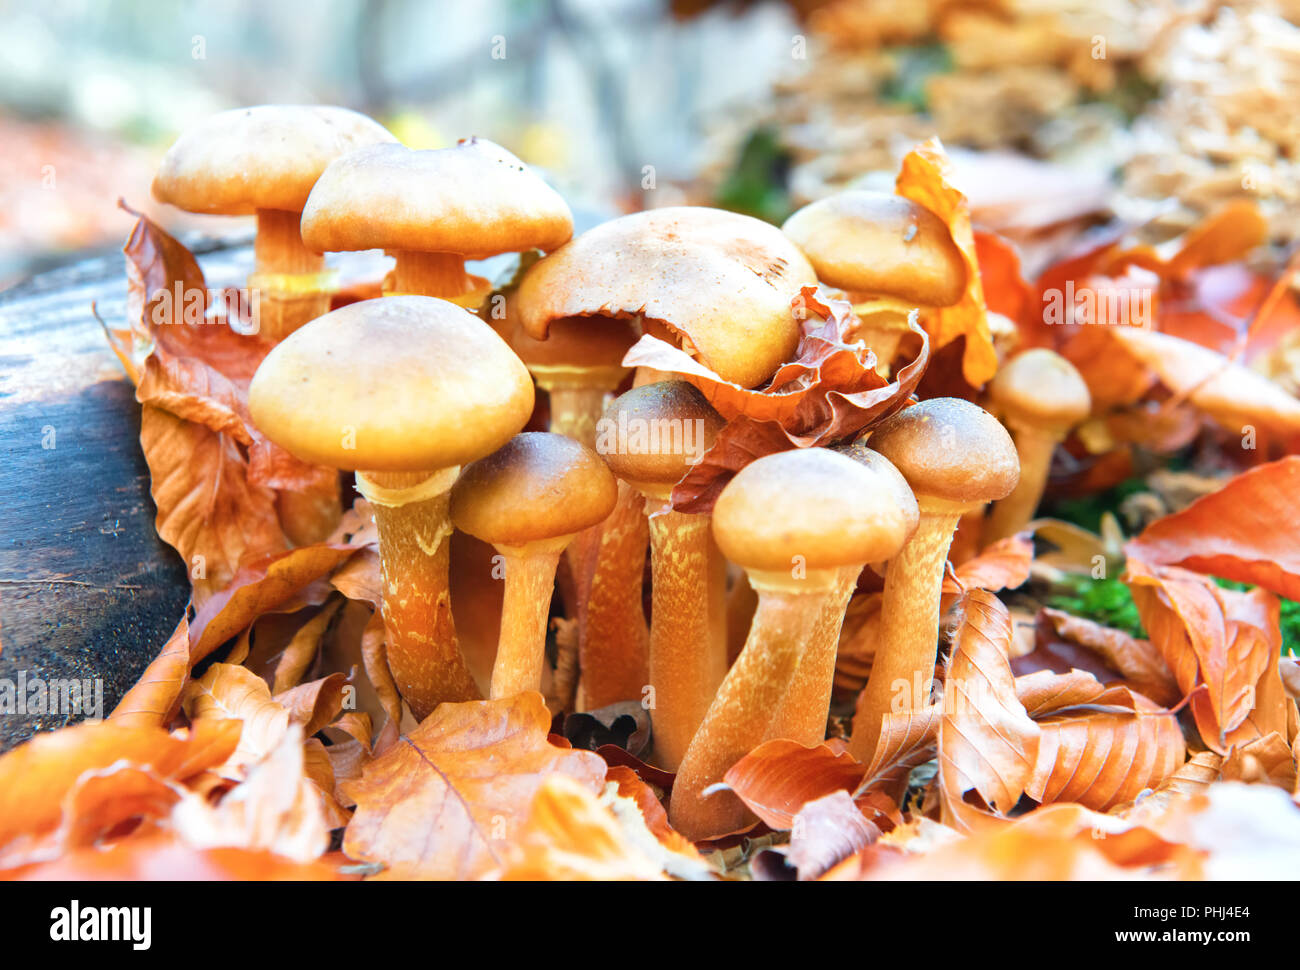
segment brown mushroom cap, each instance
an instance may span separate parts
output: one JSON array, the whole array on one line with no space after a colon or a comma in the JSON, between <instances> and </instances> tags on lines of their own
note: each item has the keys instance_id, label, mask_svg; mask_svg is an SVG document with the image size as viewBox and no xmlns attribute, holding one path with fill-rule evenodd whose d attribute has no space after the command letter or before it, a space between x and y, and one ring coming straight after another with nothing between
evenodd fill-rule
<instances>
[{"instance_id":1,"label":"brown mushroom cap","mask_svg":"<svg viewBox=\"0 0 1300 970\"><path fill-rule=\"evenodd\" d=\"M538 366L591 368L621 367L624 356L637 339L629 321L594 317L571 317L553 321L546 340L536 340L518 326L513 327L508 343L529 367Z\"/></svg>"},{"instance_id":2,"label":"brown mushroom cap","mask_svg":"<svg viewBox=\"0 0 1300 970\"><path fill-rule=\"evenodd\" d=\"M918 507L899 470L879 455L860 462L834 451L817 447L780 452L760 458L744 467L723 489L713 510L713 533L725 556L745 568L774 571L791 569L798 556L809 568L820 569L878 561L894 556L918 526Z\"/></svg>"},{"instance_id":3,"label":"brown mushroom cap","mask_svg":"<svg viewBox=\"0 0 1300 970\"><path fill-rule=\"evenodd\" d=\"M568 241L574 225L570 210L559 194L509 151L485 139L471 138L443 150L413 150L401 145L377 145L342 156L327 167L312 191L303 212L302 234L305 245L318 251L350 251L370 249L455 254L471 259L536 248L550 251Z\"/></svg>"},{"instance_id":4,"label":"brown mushroom cap","mask_svg":"<svg viewBox=\"0 0 1300 970\"><path fill-rule=\"evenodd\" d=\"M396 141L386 129L366 116L340 107L324 106L266 105L220 112L182 134L166 153L151 186L154 198L186 211L227 215L247 215L260 208L300 212L322 172L335 158L363 146Z\"/></svg>"},{"instance_id":5,"label":"brown mushroom cap","mask_svg":"<svg viewBox=\"0 0 1300 970\"><path fill-rule=\"evenodd\" d=\"M725 422L698 390L687 382L670 380L652 383L631 389L613 400L606 409L597 426L597 449L616 476L630 482L657 485L672 485L679 481L709 447Z\"/></svg>"},{"instance_id":6,"label":"brown mushroom cap","mask_svg":"<svg viewBox=\"0 0 1300 970\"><path fill-rule=\"evenodd\" d=\"M989 386L990 397L999 411L1009 419L1063 433L1085 419L1090 414L1091 398L1087 385L1074 365L1054 351L1044 348L1033 348L1017 354L999 369Z\"/></svg>"},{"instance_id":7,"label":"brown mushroom cap","mask_svg":"<svg viewBox=\"0 0 1300 970\"><path fill-rule=\"evenodd\" d=\"M594 451L563 435L545 432L519 433L497 451L466 466L451 491L451 519L457 528L493 545L513 546L570 535L603 521L613 509L618 493L614 476Z\"/></svg>"},{"instance_id":8,"label":"brown mushroom cap","mask_svg":"<svg viewBox=\"0 0 1300 970\"><path fill-rule=\"evenodd\" d=\"M469 311L445 301L425 296L396 296L353 303L323 315L292 334L271 351L260 365L250 386L249 403L254 423L272 440L304 460L334 467L367 471L427 471L458 465L491 453L522 428L530 416L534 398L533 383L524 365L494 331Z\"/></svg>"},{"instance_id":9,"label":"brown mushroom cap","mask_svg":"<svg viewBox=\"0 0 1300 970\"><path fill-rule=\"evenodd\" d=\"M813 202L794 213L783 226L783 232L803 251L814 267L820 280L834 287L875 296L890 296L927 306L948 306L959 301L966 286L967 273L962 256L943 220L924 207L900 196L854 189Z\"/></svg>"},{"instance_id":10,"label":"brown mushroom cap","mask_svg":"<svg viewBox=\"0 0 1300 970\"><path fill-rule=\"evenodd\" d=\"M611 220L585 233L538 262L526 274L519 290L522 325L533 338L544 339L553 321L572 316L638 317L663 324L679 337L685 349L724 378L751 388L768 379L796 350L800 329L790 304L803 286L815 284L816 274L799 250L774 227L750 217L704 207L671 207L640 212Z\"/></svg>"},{"instance_id":11,"label":"brown mushroom cap","mask_svg":"<svg viewBox=\"0 0 1300 970\"><path fill-rule=\"evenodd\" d=\"M894 464L902 474L918 499L929 498L960 504L979 504L1007 497L1019 480L1019 460L1014 444L1004 427L987 411L961 398L935 398L916 404L884 420L871 431L869 446Z\"/></svg>"}]
</instances>

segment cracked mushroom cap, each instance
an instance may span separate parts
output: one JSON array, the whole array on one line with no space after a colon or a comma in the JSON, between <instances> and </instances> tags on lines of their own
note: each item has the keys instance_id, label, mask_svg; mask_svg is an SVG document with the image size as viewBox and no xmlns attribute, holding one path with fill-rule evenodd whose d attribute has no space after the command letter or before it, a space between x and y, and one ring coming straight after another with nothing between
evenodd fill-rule
<instances>
[{"instance_id":1,"label":"cracked mushroom cap","mask_svg":"<svg viewBox=\"0 0 1300 970\"><path fill-rule=\"evenodd\" d=\"M372 119L341 107L325 106L266 105L220 112L182 134L166 153L151 186L154 198L189 212L245 216L260 208L301 212L320 174L339 156L367 145L395 142L394 136Z\"/></svg>"},{"instance_id":2,"label":"cracked mushroom cap","mask_svg":"<svg viewBox=\"0 0 1300 970\"><path fill-rule=\"evenodd\" d=\"M1044 348L1034 348L1019 353L1001 367L989 385L990 398L998 410L1012 423L1023 423L1064 435L1089 416L1091 408L1091 398L1088 387L1074 365L1054 351Z\"/></svg>"},{"instance_id":3,"label":"cracked mushroom cap","mask_svg":"<svg viewBox=\"0 0 1300 970\"><path fill-rule=\"evenodd\" d=\"M748 569L787 571L800 556L809 568L818 569L861 564L888 559L895 555L916 529L919 516L917 504L901 473L879 454L858 460L828 449L812 447L770 454L747 465L724 487L713 510L712 525L715 537L725 557Z\"/></svg>"},{"instance_id":4,"label":"cracked mushroom cap","mask_svg":"<svg viewBox=\"0 0 1300 970\"><path fill-rule=\"evenodd\" d=\"M493 545L512 546L571 535L605 520L615 505L618 484L607 466L593 450L565 436L547 432L519 433L497 451L466 466L451 491L451 518L457 528Z\"/></svg>"},{"instance_id":5,"label":"cracked mushroom cap","mask_svg":"<svg viewBox=\"0 0 1300 970\"><path fill-rule=\"evenodd\" d=\"M414 150L398 144L371 146L336 159L321 175L303 211L302 234L305 245L317 251L351 251L371 249L456 254L471 260L532 249L552 250L562 245L572 236L573 216L561 196L513 154L486 139L468 138L453 147L433 150Z\"/></svg>"},{"instance_id":6,"label":"cracked mushroom cap","mask_svg":"<svg viewBox=\"0 0 1300 970\"><path fill-rule=\"evenodd\" d=\"M794 213L783 226L783 232L805 253L823 282L848 291L876 296L889 296L927 306L947 306L959 302L966 285L967 273L963 257L942 220L928 209L901 196L853 189L813 202Z\"/></svg>"},{"instance_id":7,"label":"cracked mushroom cap","mask_svg":"<svg viewBox=\"0 0 1300 970\"><path fill-rule=\"evenodd\" d=\"M710 447L725 422L695 387L684 381L668 380L636 387L615 398L606 409L597 425L597 450L616 476L631 483L655 486L675 485Z\"/></svg>"},{"instance_id":8,"label":"cracked mushroom cap","mask_svg":"<svg viewBox=\"0 0 1300 970\"><path fill-rule=\"evenodd\" d=\"M588 231L535 264L524 277L519 292L522 325L532 337L544 340L553 321L573 316L638 317L669 329L686 351L727 380L752 388L764 382L795 353L801 330L790 304L804 286L816 283L816 273L800 251L774 227L751 217L704 207L668 207L622 216Z\"/></svg>"},{"instance_id":9,"label":"cracked mushroom cap","mask_svg":"<svg viewBox=\"0 0 1300 970\"><path fill-rule=\"evenodd\" d=\"M533 408L533 383L524 365L494 331L472 313L448 302L426 296L394 296L350 304L313 320L276 346L260 364L250 387L249 404L254 422L267 437L304 461L345 469L368 471L431 471L473 461L499 448L526 424Z\"/></svg>"},{"instance_id":10,"label":"cracked mushroom cap","mask_svg":"<svg viewBox=\"0 0 1300 970\"><path fill-rule=\"evenodd\" d=\"M1019 480L1020 469L1017 451L1006 429L987 411L961 398L935 398L915 404L889 417L872 429L868 445L891 462L903 475L918 500L932 499L960 506L973 506L1007 497Z\"/></svg>"}]
</instances>

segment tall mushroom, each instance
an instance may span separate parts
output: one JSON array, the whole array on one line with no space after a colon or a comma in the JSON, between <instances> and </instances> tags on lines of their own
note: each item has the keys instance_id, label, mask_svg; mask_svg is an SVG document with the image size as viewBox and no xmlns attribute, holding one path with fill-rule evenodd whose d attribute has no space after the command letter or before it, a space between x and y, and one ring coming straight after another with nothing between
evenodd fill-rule
<instances>
[{"instance_id":1,"label":"tall mushroom","mask_svg":"<svg viewBox=\"0 0 1300 970\"><path fill-rule=\"evenodd\" d=\"M256 295L261 333L276 342L329 309L332 281L320 254L306 248L300 235L300 216L314 185L328 165L342 154L365 146L396 141L388 131L368 117L340 107L269 105L222 111L182 134L165 155L151 186L154 198L189 212L225 215L256 215L255 264L247 285Z\"/></svg>"},{"instance_id":2,"label":"tall mushroom","mask_svg":"<svg viewBox=\"0 0 1300 970\"><path fill-rule=\"evenodd\" d=\"M669 503L671 489L711 444L723 422L697 389L683 381L664 381L629 390L609 404L598 428L597 449L614 473L644 496L651 541L652 597L649 666L649 684L653 693L652 724L657 762L670 770L675 769L708 707L721 674L713 648L708 585L709 517L673 511Z\"/></svg>"},{"instance_id":3,"label":"tall mushroom","mask_svg":"<svg viewBox=\"0 0 1300 970\"><path fill-rule=\"evenodd\" d=\"M746 465L723 490L714 508L713 529L721 548L731 560L743 566L760 599L745 646L727 674L679 768L669 807L671 824L689 838L696 839L727 833L740 826L749 813L732 793L721 792L705 797L705 789L721 780L728 768L761 742L771 737L787 737L810 746L824 739L838 635L854 578L866 562L892 557L917 527L917 505L899 472L880 455L861 462L824 448L807 448L772 454ZM796 676L804 667L812 676Z\"/></svg>"},{"instance_id":4,"label":"tall mushroom","mask_svg":"<svg viewBox=\"0 0 1300 970\"><path fill-rule=\"evenodd\" d=\"M879 644L866 686L858 701L849 751L865 764L874 752L883 716L892 711L915 710L928 704L939 637L941 589L948 551L961 515L1011 493L1019 477L1019 465L1014 446L1004 427L986 411L962 399L937 397L909 407L875 426L868 440L868 445L895 465L911 487L919 507L919 524L913 536L888 564L881 606L882 621Z\"/></svg>"},{"instance_id":5,"label":"tall mushroom","mask_svg":"<svg viewBox=\"0 0 1300 970\"><path fill-rule=\"evenodd\" d=\"M289 337L266 356L249 389L253 419L268 437L302 459L356 472L357 486L374 509L383 579L383 615L388 637L388 661L400 691L418 718L426 717L440 702L473 699L479 695L456 642L448 590L449 491L462 465L494 452L524 426L531 414L534 391L527 371L507 345L477 317L452 303L418 295L362 301L328 313Z\"/></svg>"},{"instance_id":6,"label":"tall mushroom","mask_svg":"<svg viewBox=\"0 0 1300 970\"><path fill-rule=\"evenodd\" d=\"M846 291L859 318L858 333L876 354L880 371L887 374L903 335L909 332L908 313L914 307L927 308L952 305L960 300L968 278L963 259L944 222L927 208L900 196L863 190L850 190L813 202L794 213L783 225L783 231L808 257L822 282Z\"/></svg>"},{"instance_id":7,"label":"tall mushroom","mask_svg":"<svg viewBox=\"0 0 1300 970\"><path fill-rule=\"evenodd\" d=\"M451 519L458 529L493 545L504 560L505 593L498 648L489 693L494 700L541 688L548 614L560 555L577 533L604 519L613 508L616 495L615 479L603 461L589 448L563 435L541 432L517 434L499 450L466 466L451 492Z\"/></svg>"},{"instance_id":8,"label":"tall mushroom","mask_svg":"<svg viewBox=\"0 0 1300 970\"><path fill-rule=\"evenodd\" d=\"M1055 448L1091 411L1091 398L1088 388L1075 366L1051 349L1035 348L1017 354L999 370L989 385L989 395L995 411L1012 434L1020 461L1020 480L1011 494L994 506L985 529L984 541L995 541L1014 534L1031 521L1043 494Z\"/></svg>"},{"instance_id":9,"label":"tall mushroom","mask_svg":"<svg viewBox=\"0 0 1300 970\"><path fill-rule=\"evenodd\" d=\"M465 260L533 249L553 250L572 236L572 214L563 199L514 155L485 139L468 138L447 149L415 150L399 145L376 145L336 159L322 174L307 202L302 221L303 241L319 251L387 250L396 262L386 288L390 294L419 294L439 297L476 309L491 289L487 281L466 272Z\"/></svg>"}]
</instances>

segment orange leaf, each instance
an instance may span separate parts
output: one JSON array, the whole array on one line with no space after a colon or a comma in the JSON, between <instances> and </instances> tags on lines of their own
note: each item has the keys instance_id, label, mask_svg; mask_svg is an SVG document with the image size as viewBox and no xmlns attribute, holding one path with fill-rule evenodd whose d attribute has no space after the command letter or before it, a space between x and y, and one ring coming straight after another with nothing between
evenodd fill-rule
<instances>
[{"instance_id":1,"label":"orange leaf","mask_svg":"<svg viewBox=\"0 0 1300 970\"><path fill-rule=\"evenodd\" d=\"M1061 639L1080 646L1096 654L1138 692L1167 707L1176 705L1183 696L1166 662L1149 641L1135 638L1125 632L1053 609L1044 608L1039 615Z\"/></svg>"},{"instance_id":2,"label":"orange leaf","mask_svg":"<svg viewBox=\"0 0 1300 970\"><path fill-rule=\"evenodd\" d=\"M90 848L69 854L55 861L0 873L0 878L73 882L110 881L288 881L333 880L342 878L335 866L322 862L300 863L266 851L231 848L195 849L171 837L155 836L125 840L107 849Z\"/></svg>"},{"instance_id":3,"label":"orange leaf","mask_svg":"<svg viewBox=\"0 0 1300 970\"><path fill-rule=\"evenodd\" d=\"M186 618L182 617L175 630L159 654L149 665L113 710L109 719L116 724L129 727L144 726L164 727L179 709L180 696L189 678L189 626Z\"/></svg>"},{"instance_id":4,"label":"orange leaf","mask_svg":"<svg viewBox=\"0 0 1300 970\"><path fill-rule=\"evenodd\" d=\"M759 745L726 772L724 782L763 822L773 829L786 830L791 828L795 817L805 804L837 791L855 792L863 778L863 766L845 751L834 751L826 742L810 748L786 739L773 739Z\"/></svg>"},{"instance_id":5,"label":"orange leaf","mask_svg":"<svg viewBox=\"0 0 1300 970\"><path fill-rule=\"evenodd\" d=\"M210 720L236 720L243 725L237 749L214 770L225 777L237 779L243 777L246 767L262 760L280 743L290 724L290 711L273 699L265 682L245 667L221 663L213 663L202 678L189 684L183 696L183 707L195 726Z\"/></svg>"}]
</instances>

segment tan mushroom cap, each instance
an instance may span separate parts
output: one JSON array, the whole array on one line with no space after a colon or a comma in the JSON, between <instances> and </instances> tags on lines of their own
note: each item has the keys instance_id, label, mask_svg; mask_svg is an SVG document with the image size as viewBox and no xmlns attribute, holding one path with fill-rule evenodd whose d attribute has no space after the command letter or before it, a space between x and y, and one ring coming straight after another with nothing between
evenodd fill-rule
<instances>
[{"instance_id":1,"label":"tan mushroom cap","mask_svg":"<svg viewBox=\"0 0 1300 970\"><path fill-rule=\"evenodd\" d=\"M1000 412L1013 422L1022 422L1064 434L1090 414L1091 404L1089 389L1075 366L1054 351L1044 348L1033 348L1017 354L999 369L989 386L990 398Z\"/></svg>"},{"instance_id":2,"label":"tan mushroom cap","mask_svg":"<svg viewBox=\"0 0 1300 970\"><path fill-rule=\"evenodd\" d=\"M597 449L615 475L627 481L652 485L672 485L681 480L689 469L712 445L717 433L725 423L700 392L687 382L670 380L652 383L631 389L613 400L606 409L597 426Z\"/></svg>"},{"instance_id":3,"label":"tan mushroom cap","mask_svg":"<svg viewBox=\"0 0 1300 970\"><path fill-rule=\"evenodd\" d=\"M533 338L544 339L553 321L572 316L638 317L663 324L681 339L684 349L724 378L750 388L760 385L794 354L801 330L790 305L803 286L816 283L816 273L801 252L774 227L750 217L705 207L669 207L622 216L588 231L532 266L519 288L522 325Z\"/></svg>"},{"instance_id":4,"label":"tan mushroom cap","mask_svg":"<svg viewBox=\"0 0 1300 970\"><path fill-rule=\"evenodd\" d=\"M546 340L536 340L517 326L510 333L509 344L529 367L539 366L589 368L621 367L624 357L637 338L629 321L594 317L570 317L554 321Z\"/></svg>"},{"instance_id":5,"label":"tan mushroom cap","mask_svg":"<svg viewBox=\"0 0 1300 970\"><path fill-rule=\"evenodd\" d=\"M166 153L151 186L154 198L186 211L226 215L247 215L260 208L300 212L322 172L337 157L364 146L396 141L390 132L368 117L340 107L326 106L266 105L220 112L182 134Z\"/></svg>"},{"instance_id":6,"label":"tan mushroom cap","mask_svg":"<svg viewBox=\"0 0 1300 970\"><path fill-rule=\"evenodd\" d=\"M318 251L350 251L370 249L454 254L473 259L536 248L551 251L572 237L573 217L562 197L513 154L487 140L472 137L446 149L416 150L400 145L374 145L339 158L322 173L303 211L302 234L305 245Z\"/></svg>"},{"instance_id":7,"label":"tan mushroom cap","mask_svg":"<svg viewBox=\"0 0 1300 970\"><path fill-rule=\"evenodd\" d=\"M466 466L451 491L451 518L457 528L493 545L513 546L570 535L603 521L613 509L618 493L614 476L594 451L563 435L546 432L519 433L497 451Z\"/></svg>"},{"instance_id":8,"label":"tan mushroom cap","mask_svg":"<svg viewBox=\"0 0 1300 970\"><path fill-rule=\"evenodd\" d=\"M745 568L772 571L788 571L801 560L808 568L821 569L883 560L893 557L917 528L919 514L916 502L897 468L878 455L864 463L828 449L814 447L781 452L761 458L744 467L723 489L714 508L712 522L714 535L725 556Z\"/></svg>"},{"instance_id":9,"label":"tan mushroom cap","mask_svg":"<svg viewBox=\"0 0 1300 970\"><path fill-rule=\"evenodd\" d=\"M323 315L292 334L269 353L255 373L248 399L254 423L266 436L303 460L333 467L365 471L431 471L472 461L496 450L525 425L533 409L533 383L524 365L494 331L472 313L448 302L426 296L395 296L354 303Z\"/></svg>"},{"instance_id":10,"label":"tan mushroom cap","mask_svg":"<svg viewBox=\"0 0 1300 970\"><path fill-rule=\"evenodd\" d=\"M902 474L918 499L930 498L965 506L999 500L1010 494L1019 480L1020 468L1016 449L1006 429L987 411L961 398L935 398L913 405L879 423L870 435L869 446L890 461Z\"/></svg>"},{"instance_id":11,"label":"tan mushroom cap","mask_svg":"<svg viewBox=\"0 0 1300 970\"><path fill-rule=\"evenodd\" d=\"M813 202L794 213L783 226L783 232L806 254L822 282L845 290L877 296L890 296L927 306L948 306L959 301L966 286L967 273L962 255L943 220L924 207L900 196L854 189Z\"/></svg>"}]
</instances>

